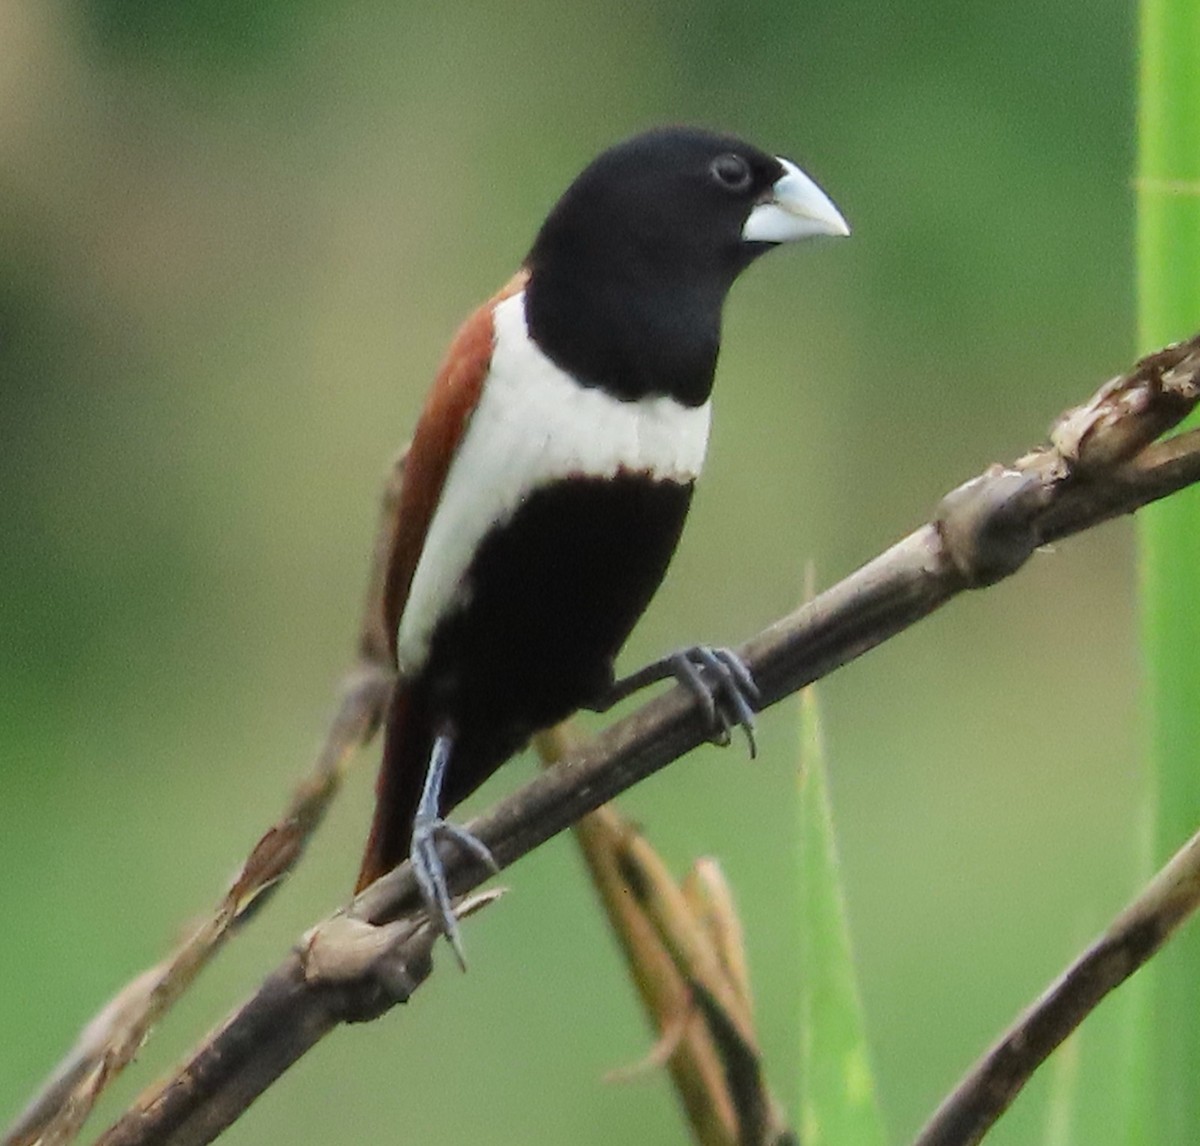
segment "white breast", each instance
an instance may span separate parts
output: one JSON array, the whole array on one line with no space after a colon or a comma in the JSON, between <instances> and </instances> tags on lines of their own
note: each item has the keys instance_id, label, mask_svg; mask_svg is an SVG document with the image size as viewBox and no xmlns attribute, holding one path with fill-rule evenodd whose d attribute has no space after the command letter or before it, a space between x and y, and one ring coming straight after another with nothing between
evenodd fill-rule
<instances>
[{"instance_id":1,"label":"white breast","mask_svg":"<svg viewBox=\"0 0 1200 1146\"><path fill-rule=\"evenodd\" d=\"M701 471L706 449L711 412L710 403L690 408L665 395L622 402L598 388L582 387L547 358L527 334L523 291L500 302L494 311L495 345L490 372L448 474L415 571L398 632L398 662L402 675L414 675L424 663L435 626L470 591L463 578L483 537L510 517L535 490L572 475L607 477L622 471L642 473L659 480L693 481Z\"/></svg>"}]
</instances>

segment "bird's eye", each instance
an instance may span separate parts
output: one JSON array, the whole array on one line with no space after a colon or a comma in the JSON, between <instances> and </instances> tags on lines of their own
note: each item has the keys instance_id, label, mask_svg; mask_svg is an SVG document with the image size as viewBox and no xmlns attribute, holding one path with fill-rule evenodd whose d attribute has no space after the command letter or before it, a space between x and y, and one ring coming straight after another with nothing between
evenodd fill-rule
<instances>
[{"instance_id":1,"label":"bird's eye","mask_svg":"<svg viewBox=\"0 0 1200 1146\"><path fill-rule=\"evenodd\" d=\"M711 164L710 171L715 181L725 189L734 192L744 191L750 186L752 175L749 164L740 156L728 152L716 158Z\"/></svg>"}]
</instances>

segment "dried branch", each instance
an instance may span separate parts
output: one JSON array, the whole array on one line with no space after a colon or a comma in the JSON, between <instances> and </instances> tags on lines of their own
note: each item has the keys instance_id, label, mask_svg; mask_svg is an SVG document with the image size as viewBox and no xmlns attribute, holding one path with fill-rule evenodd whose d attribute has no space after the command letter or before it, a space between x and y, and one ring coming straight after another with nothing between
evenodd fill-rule
<instances>
[{"instance_id":1,"label":"dried branch","mask_svg":"<svg viewBox=\"0 0 1200 1146\"><path fill-rule=\"evenodd\" d=\"M945 497L934 519L740 649L760 685L764 707L829 673L927 615L965 589L987 586L1017 571L1037 547L1125 513L1200 480L1200 434L1185 434L1156 447L1149 444L1188 413L1200 394L1200 335L1141 360L1131 372L1107 383L1087 405L1062 417L1052 432L1051 443L1007 467L995 466ZM270 1058L272 1079L337 1020L322 989L305 989L301 954L295 954L217 1034L205 1041L181 1073L141 1101L100 1140L106 1146L206 1143L263 1089L247 1082L250 1067L237 1078L222 1077L218 1066L239 1047L250 1062ZM696 746L705 738L701 710L683 690L675 688L616 724L566 761L550 769L468 826L504 868L602 804ZM381 926L419 910L415 881L406 863L365 890L350 908L351 917ZM426 968L427 948L413 948L416 925L406 924L410 938L396 957L405 968L405 991L388 992L372 979L373 1017L418 984ZM490 874L463 851L447 851L443 857L452 890L462 895ZM281 1029L306 1032L283 1053L275 1033Z\"/></svg>"},{"instance_id":2,"label":"dried branch","mask_svg":"<svg viewBox=\"0 0 1200 1146\"><path fill-rule=\"evenodd\" d=\"M1090 947L1070 965L978 1061L944 1101L914 1141L913 1146L971 1146L980 1141L1051 1052L1069 1036L1102 999L1151 958L1200 904L1200 831L1184 845Z\"/></svg>"},{"instance_id":3,"label":"dried branch","mask_svg":"<svg viewBox=\"0 0 1200 1146\"><path fill-rule=\"evenodd\" d=\"M142 1098L100 1142L211 1142L239 1116L247 1106L295 1061L338 1024L368 1021L407 999L432 970L430 953L437 934L425 918L403 920L380 928L337 914L308 932L281 966L269 976L247 1005L208 1041L220 1052L196 1057L165 1088ZM493 901L502 893L494 891L466 898L458 906L464 918ZM191 1101L191 1095L204 1096L204 1102Z\"/></svg>"},{"instance_id":4,"label":"dried branch","mask_svg":"<svg viewBox=\"0 0 1200 1146\"><path fill-rule=\"evenodd\" d=\"M964 589L986 586L1016 571L1037 547L1121 515L1200 480L1200 431L1151 444L1196 405L1200 344L1200 336L1145 358L1055 425L1050 444L1005 467L995 467L946 496L935 518L824 594L760 634L742 650L762 689L764 707L832 671L933 611ZM388 486L360 643L360 658L313 774L278 825L267 832L212 915L171 958L135 979L104 1009L5 1138L5 1146L68 1141L104 1084L130 1059L148 1031L262 896L294 864L334 790L347 756L377 727L389 686L381 597L382 561L393 527L398 464ZM338 1020L362 1013L340 1002L332 1008L324 980L306 978L303 953L301 947L174 1080L135 1106L104 1138L103 1142L207 1142L287 1066ZM504 866L702 741L700 712L676 689L616 725L572 761L540 777L471 826ZM367 889L354 905L354 917L381 925L416 907L415 885L406 864ZM392 944L392 966L405 966L404 991L396 990L395 976L375 972L374 992L390 1006L427 974L427 939L416 925L405 925L404 940ZM445 857L454 890L465 893L488 875L463 854ZM212 1069L235 1051L247 1067L234 1074ZM249 1064L269 1060L272 1070L254 1072ZM288 1030L304 1033L291 1043L279 1033Z\"/></svg>"},{"instance_id":5,"label":"dried branch","mask_svg":"<svg viewBox=\"0 0 1200 1146\"><path fill-rule=\"evenodd\" d=\"M608 1076L625 1079L650 1068L666 1068L683 1106L695 1141L702 1146L776 1146L795 1141L765 1083L753 1020L748 971L741 928L730 889L714 859L698 860L682 884L677 883L645 837L611 804L583 817L572 829L610 925L623 950L630 977L641 998L644 1012L660 1033L657 1044L644 1062ZM535 738L535 747L548 765L574 754L581 744L569 721Z\"/></svg>"},{"instance_id":6,"label":"dried branch","mask_svg":"<svg viewBox=\"0 0 1200 1146\"><path fill-rule=\"evenodd\" d=\"M298 861L337 791L354 751L369 741L380 724L394 678L381 606L386 555L390 551L405 455L402 451L390 467L382 499L371 573L359 633L357 663L344 679L340 703L308 776L298 786L281 818L263 834L212 911L166 959L135 977L90 1021L71 1050L5 1135L3 1146L59 1146L75 1137L103 1090L131 1062L151 1031L235 932L264 902Z\"/></svg>"}]
</instances>

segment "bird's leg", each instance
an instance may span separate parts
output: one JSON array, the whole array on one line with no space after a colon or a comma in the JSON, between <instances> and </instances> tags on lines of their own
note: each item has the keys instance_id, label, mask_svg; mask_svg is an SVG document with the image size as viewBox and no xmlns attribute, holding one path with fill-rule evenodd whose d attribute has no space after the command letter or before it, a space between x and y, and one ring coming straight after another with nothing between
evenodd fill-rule
<instances>
[{"instance_id":1,"label":"bird's leg","mask_svg":"<svg viewBox=\"0 0 1200 1146\"><path fill-rule=\"evenodd\" d=\"M466 969L465 957L456 916L452 905L444 868L437 849L438 838L451 840L495 872L499 870L497 863L485 844L469 832L440 816L441 791L454 745L453 733L442 731L435 738L418 807L414 819L410 859L422 897L432 920L446 936L462 969Z\"/></svg>"},{"instance_id":2,"label":"bird's leg","mask_svg":"<svg viewBox=\"0 0 1200 1146\"><path fill-rule=\"evenodd\" d=\"M751 758L756 755L754 706L761 695L747 664L729 648L698 645L668 655L613 683L602 699L588 706L594 711L603 712L650 684L673 677L698 699L703 709L715 742L725 746L730 742L732 727L741 727L747 737Z\"/></svg>"}]
</instances>

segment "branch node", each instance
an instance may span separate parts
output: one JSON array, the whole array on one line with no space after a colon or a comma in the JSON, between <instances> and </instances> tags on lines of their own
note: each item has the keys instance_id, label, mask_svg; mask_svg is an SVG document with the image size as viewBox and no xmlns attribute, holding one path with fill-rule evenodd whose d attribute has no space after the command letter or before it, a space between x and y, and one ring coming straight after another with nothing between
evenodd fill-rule
<instances>
[{"instance_id":1,"label":"branch node","mask_svg":"<svg viewBox=\"0 0 1200 1146\"><path fill-rule=\"evenodd\" d=\"M985 472L948 493L939 504L934 517L934 522L946 556L969 588L986 587L1010 575L1021 567L1040 543L1034 526L1035 514L1051 500L1045 474L1036 469L1015 469L994 465Z\"/></svg>"},{"instance_id":2,"label":"branch node","mask_svg":"<svg viewBox=\"0 0 1200 1146\"><path fill-rule=\"evenodd\" d=\"M439 933L423 913L378 926L344 913L339 913L308 931L297 948L305 982L312 988L326 990L328 1012L343 1023L371 1022L398 1004L405 1003L432 970L432 950ZM460 920L478 911L500 897L504 889L495 889L467 897L455 905Z\"/></svg>"},{"instance_id":3,"label":"branch node","mask_svg":"<svg viewBox=\"0 0 1200 1146\"><path fill-rule=\"evenodd\" d=\"M312 929L303 939L299 951L305 981L310 985L328 990L330 1012L346 1023L372 1021L399 1003L405 1003L432 968L431 950L437 934L426 920L405 919L378 927L345 915L337 915Z\"/></svg>"},{"instance_id":4,"label":"branch node","mask_svg":"<svg viewBox=\"0 0 1200 1146\"><path fill-rule=\"evenodd\" d=\"M1141 359L1131 371L1107 381L1084 405L1065 411L1050 429L1051 443L1076 472L1094 474L1130 460L1184 418L1195 405L1200 392L1196 378L1200 365L1200 337L1171 345Z\"/></svg>"}]
</instances>

